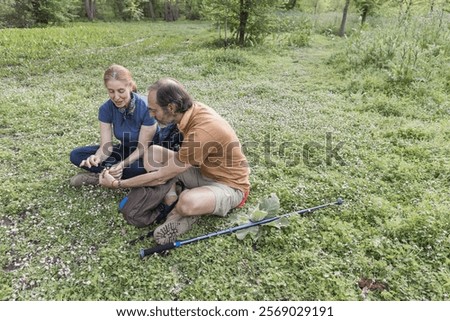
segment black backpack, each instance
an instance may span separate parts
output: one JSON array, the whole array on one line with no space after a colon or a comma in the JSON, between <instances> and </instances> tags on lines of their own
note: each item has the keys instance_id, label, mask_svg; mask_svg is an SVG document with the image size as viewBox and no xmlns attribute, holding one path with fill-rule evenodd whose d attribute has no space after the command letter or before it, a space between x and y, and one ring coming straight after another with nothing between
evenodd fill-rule
<instances>
[{"instance_id":1,"label":"black backpack","mask_svg":"<svg viewBox=\"0 0 450 321\"><path fill-rule=\"evenodd\" d=\"M165 127L161 128L160 128L158 140L157 138L154 143L163 147L177 152L180 148L183 140L183 135L179 130L176 124L170 124Z\"/></svg>"}]
</instances>

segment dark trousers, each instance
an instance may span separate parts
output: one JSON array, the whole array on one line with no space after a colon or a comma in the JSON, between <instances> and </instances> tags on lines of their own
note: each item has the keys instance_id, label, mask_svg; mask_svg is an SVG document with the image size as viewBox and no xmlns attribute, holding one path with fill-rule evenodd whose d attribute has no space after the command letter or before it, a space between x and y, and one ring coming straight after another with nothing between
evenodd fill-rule
<instances>
[{"instance_id":1,"label":"dark trousers","mask_svg":"<svg viewBox=\"0 0 450 321\"><path fill-rule=\"evenodd\" d=\"M99 165L100 166L88 168L84 166L80 168L86 169L88 172L99 173L106 167L109 167L125 159L133 152L136 147L127 147L119 145L113 146L113 151L109 158ZM80 167L80 163L84 160L88 158L89 156L94 155L100 146L96 145L97 146L89 146L79 147L73 150L70 154L70 160L75 166ZM139 175L146 173L141 157L140 159L131 164L127 167L124 168L122 178L127 179Z\"/></svg>"}]
</instances>

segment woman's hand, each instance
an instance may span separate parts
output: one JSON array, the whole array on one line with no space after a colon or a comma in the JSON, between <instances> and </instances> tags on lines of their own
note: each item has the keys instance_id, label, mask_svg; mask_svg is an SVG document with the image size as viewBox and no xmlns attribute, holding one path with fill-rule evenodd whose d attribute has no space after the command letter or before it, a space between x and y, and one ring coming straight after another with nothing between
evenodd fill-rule
<instances>
[{"instance_id":1,"label":"woman's hand","mask_svg":"<svg viewBox=\"0 0 450 321\"><path fill-rule=\"evenodd\" d=\"M99 184L106 187L111 188L119 188L118 183L114 183L118 180L112 176L109 172L110 171L106 169L102 171L99 177Z\"/></svg>"},{"instance_id":2,"label":"woman's hand","mask_svg":"<svg viewBox=\"0 0 450 321\"><path fill-rule=\"evenodd\" d=\"M97 167L100 163L101 161L99 157L95 155L91 155L85 160L84 160L80 163L80 167L84 167L83 166L90 168L94 166L95 167Z\"/></svg>"},{"instance_id":3,"label":"woman's hand","mask_svg":"<svg viewBox=\"0 0 450 321\"><path fill-rule=\"evenodd\" d=\"M121 178L123 173L124 164L123 161L112 166L109 170L109 174L113 176L114 178L119 179Z\"/></svg>"}]
</instances>

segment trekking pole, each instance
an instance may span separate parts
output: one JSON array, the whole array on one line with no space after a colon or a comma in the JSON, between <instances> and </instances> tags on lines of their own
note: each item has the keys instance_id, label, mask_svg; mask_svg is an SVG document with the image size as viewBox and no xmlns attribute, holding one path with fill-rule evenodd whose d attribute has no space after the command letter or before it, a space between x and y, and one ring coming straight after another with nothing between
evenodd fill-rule
<instances>
[{"instance_id":1,"label":"trekking pole","mask_svg":"<svg viewBox=\"0 0 450 321\"><path fill-rule=\"evenodd\" d=\"M339 197L336 202L325 204L310 208L304 209L294 212L289 213L279 216L269 218L254 222L251 221L248 223L219 231L184 240L175 241L175 242L156 246L151 248L145 249L140 249L140 255L141 259L147 256L152 254L159 253L186 245L192 243L203 240L213 237L226 234L230 234L237 231L249 228L255 226L266 224L280 219L284 217L289 217L295 214L300 214L311 213L317 210L325 208L330 206L343 204L343 200Z\"/></svg>"}]
</instances>

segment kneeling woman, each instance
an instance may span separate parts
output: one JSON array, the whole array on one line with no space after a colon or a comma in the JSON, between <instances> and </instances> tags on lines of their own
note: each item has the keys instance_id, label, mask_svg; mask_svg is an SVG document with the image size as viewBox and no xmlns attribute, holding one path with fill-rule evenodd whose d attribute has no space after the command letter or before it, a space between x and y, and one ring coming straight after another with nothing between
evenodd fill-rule
<instances>
[{"instance_id":1,"label":"kneeling woman","mask_svg":"<svg viewBox=\"0 0 450 321\"><path fill-rule=\"evenodd\" d=\"M130 71L121 65L112 65L104 72L104 83L110 98L99 109L98 118L100 122L100 134L101 138L100 145L79 147L73 150L70 155L70 161L75 165L89 171L78 174L71 178L70 182L71 186L95 185L99 183L99 173L106 167L110 167L110 173L117 178L129 178L146 173L142 160L143 150L152 143L160 144L162 140L159 136L159 130L156 120L149 114L146 97L138 95L136 85L132 78ZM112 134L119 140L119 144L113 145ZM165 133L169 132L174 136L172 130L164 129ZM171 146L167 146L173 148L177 147L173 141Z\"/></svg>"}]
</instances>

